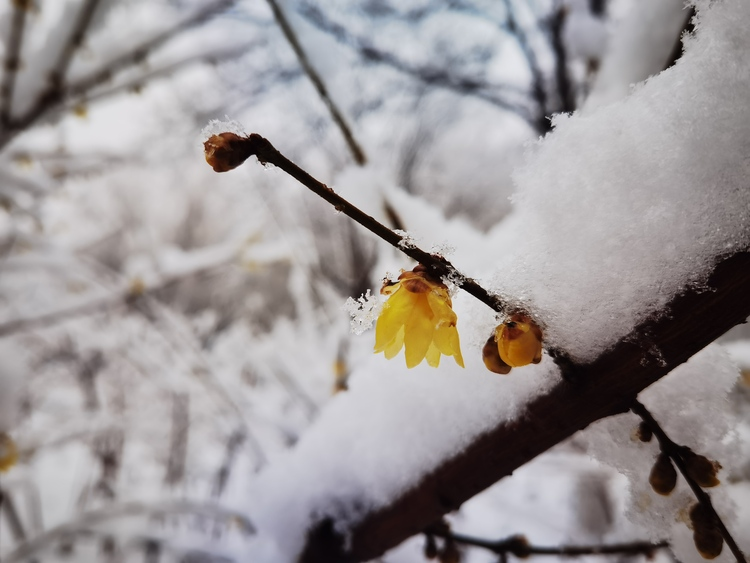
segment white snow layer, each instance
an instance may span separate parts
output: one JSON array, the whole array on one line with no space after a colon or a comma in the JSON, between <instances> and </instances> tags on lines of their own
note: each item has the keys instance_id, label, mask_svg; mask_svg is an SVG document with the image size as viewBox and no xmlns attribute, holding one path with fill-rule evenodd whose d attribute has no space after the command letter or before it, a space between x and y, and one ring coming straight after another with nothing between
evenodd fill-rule
<instances>
[{"instance_id":1,"label":"white snow layer","mask_svg":"<svg viewBox=\"0 0 750 563\"><path fill-rule=\"evenodd\" d=\"M590 360L627 333L648 314L659 309L686 285L702 283L719 255L746 249L750 240L750 190L746 189L750 162L750 106L745 102L750 83L750 65L747 58L750 40L741 19L750 15L750 3L730 0L699 11L698 34L687 42L685 55L678 64L645 83L625 100L581 115L557 117L555 132L533 147L516 176L515 213L494 233L499 265L492 287L510 299L521 301L546 325L546 340L582 361Z\"/></svg>"},{"instance_id":2,"label":"white snow layer","mask_svg":"<svg viewBox=\"0 0 750 563\"><path fill-rule=\"evenodd\" d=\"M726 0L720 3L699 3L698 36L689 40L684 58L674 67L646 83L625 100L582 115L557 118L555 131L534 147L517 176L516 212L493 236L488 268L499 265L493 287L511 298L524 301L546 327L547 340L580 360L590 360L631 330L647 314L660 308L687 284L703 282L717 255L748 248L750 196L746 183L750 165L750 111L746 94L750 89L750 38L744 26L750 15L750 2ZM250 511L263 536L277 540L275 560L292 560L303 544L307 527L329 514L343 527L353 523L366 512L387 504L446 458L498 423L518 417L531 397L542 393L557 381L555 366L546 358L540 365L515 370L509 377L498 377L484 370L477 350L463 350L468 369L460 370L446 357L438 371L423 366L407 372L402 357L387 363L380 355L353 375L350 391L335 398L295 448L261 475L249 492ZM464 295L456 298L459 331L475 320L461 313L474 310ZM259 557L271 557L265 541Z\"/></svg>"}]
</instances>

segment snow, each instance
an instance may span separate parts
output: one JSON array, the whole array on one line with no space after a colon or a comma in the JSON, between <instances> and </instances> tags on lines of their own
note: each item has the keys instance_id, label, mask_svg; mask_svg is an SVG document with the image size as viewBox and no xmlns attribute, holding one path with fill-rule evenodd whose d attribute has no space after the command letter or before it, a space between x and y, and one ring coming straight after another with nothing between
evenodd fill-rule
<instances>
[{"instance_id":1,"label":"snow","mask_svg":"<svg viewBox=\"0 0 750 563\"><path fill-rule=\"evenodd\" d=\"M630 92L630 85L658 72L685 14L676 3L612 2L632 9L623 21L594 21L579 0L564 33L571 58L603 55L604 70L593 90L612 96L569 118L558 118L556 131L521 155L534 133L526 120L483 99L430 84L389 66L365 62L351 45L322 33L300 14L306 2L284 2L303 45L368 156L367 166L354 166L344 143L264 3L246 3L168 43L91 93L85 117L54 114L13 140L0 157L5 165L0 189L20 210L0 210L0 323L109 299L116 305L8 336L0 353L0 432L9 431L22 452L22 461L2 478L2 487L14 495L31 536L95 508L187 499L216 503L249 515L259 532L238 542L191 519L125 518L91 526L95 539L109 532L127 547L153 535L176 560L197 550L237 560L290 561L301 547L308 526L328 514L343 532L368 510L383 506L490 427L522 417L526 403L560 381L550 358L501 378L484 370L479 351L499 320L493 310L451 286L467 370L444 361L439 369L405 369L402 355L391 361L372 354L372 333L353 337L341 305L347 293L363 327L376 315L363 285L376 295L381 277L415 266L397 250L370 237L277 170L249 163L231 174L215 176L202 160L199 129L212 117L211 131L259 132L308 171L385 224L389 205L414 243L447 255L462 272L528 308L545 326L548 341L583 359L595 356L687 284L700 284L716 253L747 247L747 196L741 193L746 149L747 40L740 24L749 9L736 0L700 4L699 34L678 66ZM521 532L540 545L644 539L650 526L677 541L681 560L693 554L689 532L675 518L689 498L683 488L667 499L653 499L645 482L655 446L631 442L632 415L600 424L520 469L450 517L457 531L491 538ZM504 3L475 0L444 7L423 0L338 2L320 8L354 35L420 70L444 70L455 78L485 81L505 97L533 106L525 90L531 77L525 57L507 24ZM746 480L750 478L746 389L725 353L714 346L643 395L673 437L722 462L722 486L715 492L721 511L736 509L735 530L749 530ZM104 2L84 46L74 57L70 75L77 80L206 4L201 0ZM30 14L24 66L16 97L30 103L54 59L49 55L71 24L73 1L39 0L41 12ZM229 39L249 42L247 55L226 65L197 64L133 93L115 91L177 61L225 47ZM553 60L537 23L551 2L518 3L518 18L551 81ZM103 439L124 436L112 501L97 493ZM182 421L172 419L176 402L186 400L184 479L166 485L165 474ZM121 300L136 279L165 287L135 302ZM421 561L418 538L384 559L390 563ZM235 436L242 436L222 492L215 485ZM730 357L745 369L750 364L747 340L730 344ZM77 537L76 557L97 560L96 540ZM16 546L0 518L0 557ZM84 369L98 353L105 361L93 375ZM492 560L476 549L466 559L472 563ZM0 8L5 39L11 4ZM602 33L611 27L615 34L606 53ZM586 81L571 71L581 96ZM645 502L656 508L653 515L637 510ZM54 545L38 557L54 561ZM625 506L637 523L625 522Z\"/></svg>"},{"instance_id":2,"label":"snow","mask_svg":"<svg viewBox=\"0 0 750 563\"><path fill-rule=\"evenodd\" d=\"M545 326L547 343L565 350L577 361L589 361L626 334L647 315L658 310L686 286L702 284L719 254L747 249L750 239L750 191L742 189L750 166L745 132L750 124L750 111L741 96L750 86L750 68L729 61L740 60L748 45L739 15L749 9L745 3L724 2L699 15L699 34L688 42L685 55L676 66L650 80L623 101L570 117L556 117L554 133L532 147L523 166L516 173L515 212L494 232L493 247L504 249L497 257L493 289L512 300L530 302L534 316Z\"/></svg>"}]
</instances>

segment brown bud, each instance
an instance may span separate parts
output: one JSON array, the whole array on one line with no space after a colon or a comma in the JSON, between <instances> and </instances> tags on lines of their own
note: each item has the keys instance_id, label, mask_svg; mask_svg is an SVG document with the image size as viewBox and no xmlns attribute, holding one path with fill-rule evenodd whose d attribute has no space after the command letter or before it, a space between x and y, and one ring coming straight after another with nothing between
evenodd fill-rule
<instances>
[{"instance_id":1,"label":"brown bud","mask_svg":"<svg viewBox=\"0 0 750 563\"><path fill-rule=\"evenodd\" d=\"M237 135L233 133L226 132L216 135L214 135L204 142L204 151L206 162L212 167L215 172L225 172L234 169L243 163L251 154L247 144L248 139Z\"/></svg>"},{"instance_id":2,"label":"brown bud","mask_svg":"<svg viewBox=\"0 0 750 563\"><path fill-rule=\"evenodd\" d=\"M691 507L689 514L690 522L690 526L693 530L693 537L695 545L701 556L707 559L713 559L721 553L723 545L723 539L718 528L715 515L705 506L701 503L697 503Z\"/></svg>"},{"instance_id":3,"label":"brown bud","mask_svg":"<svg viewBox=\"0 0 750 563\"><path fill-rule=\"evenodd\" d=\"M662 452L658 456L649 476L649 482L655 492L661 495L668 495L675 489L677 478L677 473L668 455Z\"/></svg>"},{"instance_id":4,"label":"brown bud","mask_svg":"<svg viewBox=\"0 0 750 563\"><path fill-rule=\"evenodd\" d=\"M694 543L701 556L705 559L713 559L719 556L722 551L724 541L719 531L715 529L702 531L695 530L693 534Z\"/></svg>"},{"instance_id":5,"label":"brown bud","mask_svg":"<svg viewBox=\"0 0 750 563\"><path fill-rule=\"evenodd\" d=\"M500 357L497 344L494 333L488 339L482 350L482 355L485 366L492 372L504 375L510 373L511 369Z\"/></svg>"},{"instance_id":6,"label":"brown bud","mask_svg":"<svg viewBox=\"0 0 750 563\"><path fill-rule=\"evenodd\" d=\"M653 433L651 428L645 421L641 421L637 429L636 435L640 441L645 442L650 442L653 436Z\"/></svg>"},{"instance_id":7,"label":"brown bud","mask_svg":"<svg viewBox=\"0 0 750 563\"><path fill-rule=\"evenodd\" d=\"M438 554L438 550L434 535L426 535L425 539L424 552L424 557L431 560L436 558Z\"/></svg>"},{"instance_id":8,"label":"brown bud","mask_svg":"<svg viewBox=\"0 0 750 563\"><path fill-rule=\"evenodd\" d=\"M720 484L717 474L721 466L718 462L710 460L702 455L689 451L689 453L683 455L687 471L691 478L693 478L699 486L706 488L714 487Z\"/></svg>"},{"instance_id":9,"label":"brown bud","mask_svg":"<svg viewBox=\"0 0 750 563\"><path fill-rule=\"evenodd\" d=\"M451 539L447 539L442 549L438 555L439 563L460 563L461 558L461 554L455 542Z\"/></svg>"}]
</instances>

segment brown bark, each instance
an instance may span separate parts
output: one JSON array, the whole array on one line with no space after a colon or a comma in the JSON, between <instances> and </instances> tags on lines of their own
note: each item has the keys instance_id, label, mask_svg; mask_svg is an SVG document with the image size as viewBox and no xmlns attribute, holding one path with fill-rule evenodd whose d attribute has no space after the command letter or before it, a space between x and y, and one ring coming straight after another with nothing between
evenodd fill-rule
<instances>
[{"instance_id":1,"label":"brown bark","mask_svg":"<svg viewBox=\"0 0 750 563\"><path fill-rule=\"evenodd\" d=\"M675 297L661 313L646 320L630 334L589 364L583 365L560 361L566 378L548 393L532 401L522 419L502 425L479 437L466 449L414 483L413 487L386 507L369 514L351 529L346 541L334 531L335 527L331 519L324 519L309 532L307 544L299 560L305 562L335 562L364 561L374 558L425 528L475 495L535 457L597 420L628 410L639 392L665 375L734 326L745 321L750 315L750 253L743 252L719 260L704 288L690 289Z\"/></svg>"}]
</instances>

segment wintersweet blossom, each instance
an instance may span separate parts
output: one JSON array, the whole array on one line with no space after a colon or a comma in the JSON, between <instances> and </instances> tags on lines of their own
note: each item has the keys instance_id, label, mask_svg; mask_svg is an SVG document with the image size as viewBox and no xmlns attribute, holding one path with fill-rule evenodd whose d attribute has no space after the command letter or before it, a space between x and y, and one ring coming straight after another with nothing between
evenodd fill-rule
<instances>
[{"instance_id":1,"label":"wintersweet blossom","mask_svg":"<svg viewBox=\"0 0 750 563\"><path fill-rule=\"evenodd\" d=\"M508 374L512 367L519 367L534 363L540 363L542 355L542 332L538 325L527 316L515 313L510 319L498 326L483 348L483 359L486 367L491 371L501 374Z\"/></svg>"},{"instance_id":2,"label":"wintersweet blossom","mask_svg":"<svg viewBox=\"0 0 750 563\"><path fill-rule=\"evenodd\" d=\"M395 357L404 346L407 368L413 368L425 358L430 366L435 367L439 365L441 354L453 357L459 366L464 367L456 325L457 317L452 308L452 303L446 285L431 278L423 266L416 266L413 271L402 272L396 283L387 281L381 290L382 294L390 296L377 320L376 331L375 353L383 352L388 360Z\"/></svg>"}]
</instances>

